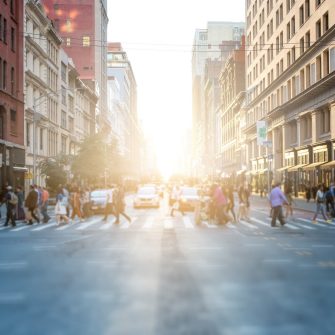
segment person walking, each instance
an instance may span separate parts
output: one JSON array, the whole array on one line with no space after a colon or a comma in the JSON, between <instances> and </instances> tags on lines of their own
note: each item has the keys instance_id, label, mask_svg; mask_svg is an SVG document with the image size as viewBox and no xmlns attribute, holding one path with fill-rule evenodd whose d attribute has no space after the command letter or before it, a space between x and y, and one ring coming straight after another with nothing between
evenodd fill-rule
<instances>
[{"instance_id":1,"label":"person walking","mask_svg":"<svg viewBox=\"0 0 335 335\"><path fill-rule=\"evenodd\" d=\"M284 194L287 201L286 209L285 218L288 219L290 215L293 221L293 203L295 203L293 199L292 192L292 188L290 185L286 185Z\"/></svg>"},{"instance_id":2,"label":"person walking","mask_svg":"<svg viewBox=\"0 0 335 335\"><path fill-rule=\"evenodd\" d=\"M232 215L234 220L234 223L237 223L237 218L234 210L235 204L234 199L233 186L231 185L227 185L227 186L225 189L225 194L228 199L227 211L228 213L228 215L230 211Z\"/></svg>"},{"instance_id":3,"label":"person walking","mask_svg":"<svg viewBox=\"0 0 335 335\"><path fill-rule=\"evenodd\" d=\"M64 195L62 187L61 189L60 187L57 193L56 200L55 212L57 223L59 226L64 220L67 225L70 222L69 218L67 215L67 210L66 206L68 203L67 197Z\"/></svg>"},{"instance_id":4,"label":"person walking","mask_svg":"<svg viewBox=\"0 0 335 335\"><path fill-rule=\"evenodd\" d=\"M47 189L47 187L43 187L41 197L41 213L43 216L43 222L46 223L50 220L50 216L49 216L47 211L48 211L49 193Z\"/></svg>"},{"instance_id":5,"label":"person walking","mask_svg":"<svg viewBox=\"0 0 335 335\"><path fill-rule=\"evenodd\" d=\"M314 216L312 220L312 223L317 223L316 219L319 213L321 212L323 219L327 221L329 223L333 221L326 216L325 203L325 188L323 184L320 184L317 189L315 201L316 201L316 210Z\"/></svg>"},{"instance_id":6,"label":"person walking","mask_svg":"<svg viewBox=\"0 0 335 335\"><path fill-rule=\"evenodd\" d=\"M283 204L288 204L288 202L284 194L280 188L280 182L277 182L272 189L269 197L269 201L272 209L272 214L271 227L275 227L276 226L276 222L277 218L279 220L281 225L283 226L285 224L285 220L284 220L282 208Z\"/></svg>"},{"instance_id":7,"label":"person walking","mask_svg":"<svg viewBox=\"0 0 335 335\"><path fill-rule=\"evenodd\" d=\"M114 193L115 187L113 187L107 190L106 198L105 209L104 214L103 221L107 222L108 216L109 214L113 214L116 218L116 213L114 197Z\"/></svg>"},{"instance_id":8,"label":"person walking","mask_svg":"<svg viewBox=\"0 0 335 335\"><path fill-rule=\"evenodd\" d=\"M78 188L74 188L71 195L71 200L72 210L71 219L74 220L76 215L77 215L81 223L83 221L82 217L81 208L81 196L79 191Z\"/></svg>"},{"instance_id":9,"label":"person walking","mask_svg":"<svg viewBox=\"0 0 335 335\"><path fill-rule=\"evenodd\" d=\"M124 196L125 198L124 191L124 190L122 186L116 187L113 193L114 203L116 216L116 220L115 222L117 225L120 221L119 222L120 216L120 214L125 217L128 221L130 223L131 223L131 219L125 212L125 201Z\"/></svg>"},{"instance_id":10,"label":"person walking","mask_svg":"<svg viewBox=\"0 0 335 335\"><path fill-rule=\"evenodd\" d=\"M17 186L16 189L16 194L18 198L17 210L17 214L16 219L19 220L25 220L24 202L24 195L23 190L21 186Z\"/></svg>"},{"instance_id":11,"label":"person walking","mask_svg":"<svg viewBox=\"0 0 335 335\"><path fill-rule=\"evenodd\" d=\"M30 188L30 190L27 197L25 201L25 207L27 207L28 211L28 216L29 214L28 221L28 225L33 225L33 218L38 222L36 223L40 223L40 222L39 218L35 215L35 211L37 207L38 203L38 194L33 185L31 185Z\"/></svg>"},{"instance_id":12,"label":"person walking","mask_svg":"<svg viewBox=\"0 0 335 335\"><path fill-rule=\"evenodd\" d=\"M239 209L239 213L238 218L240 219L242 218L248 221L250 221L249 215L250 205L249 196L250 198L250 190L249 186L247 182L246 181L243 185L242 183L238 191L239 203L240 208Z\"/></svg>"},{"instance_id":13,"label":"person walking","mask_svg":"<svg viewBox=\"0 0 335 335\"><path fill-rule=\"evenodd\" d=\"M180 205L180 200L182 193L180 188L179 185L178 185L173 188L171 198L173 199L173 203L171 207L170 215L173 216L174 216L174 211L179 211L184 216L185 214Z\"/></svg>"},{"instance_id":14,"label":"person walking","mask_svg":"<svg viewBox=\"0 0 335 335\"><path fill-rule=\"evenodd\" d=\"M215 185L214 192L212 196L213 200L216 210L216 219L217 217L218 224L224 224L230 221L232 221L231 217L228 215L226 211L228 202L227 199L224 194L220 185Z\"/></svg>"},{"instance_id":15,"label":"person walking","mask_svg":"<svg viewBox=\"0 0 335 335\"><path fill-rule=\"evenodd\" d=\"M306 202L310 202L311 196L311 187L309 183L308 182L305 186L305 192Z\"/></svg>"},{"instance_id":16,"label":"person walking","mask_svg":"<svg viewBox=\"0 0 335 335\"><path fill-rule=\"evenodd\" d=\"M9 221L11 221L11 224L14 228L16 225L15 219L16 215L16 208L18 203L18 199L14 192L12 188L12 186L7 186L7 193L5 196L5 197L7 212L6 220L4 226L8 226Z\"/></svg>"}]
</instances>

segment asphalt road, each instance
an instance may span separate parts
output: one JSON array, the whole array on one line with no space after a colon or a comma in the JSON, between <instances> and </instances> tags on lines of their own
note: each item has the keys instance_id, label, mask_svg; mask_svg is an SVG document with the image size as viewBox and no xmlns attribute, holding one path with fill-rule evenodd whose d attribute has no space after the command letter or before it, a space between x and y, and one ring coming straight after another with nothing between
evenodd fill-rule
<instances>
[{"instance_id":1,"label":"asphalt road","mask_svg":"<svg viewBox=\"0 0 335 335\"><path fill-rule=\"evenodd\" d=\"M112 215L107 223L103 223L100 216L95 216L84 222L61 227L56 227L53 219L50 224L27 226L20 224L15 229L0 227L0 334L17 335L60 335L69 334L126 335L130 334L157 335L208 335L320 335L335 334L335 223L328 224L321 221L316 225L310 224L310 214L298 211L285 227L271 228L267 208L260 201L252 206L251 221L221 226L204 222L199 226L195 225L192 213L170 217L165 203L158 209L127 210L133 219L130 226L124 219L119 226L114 224Z\"/></svg>"}]
</instances>

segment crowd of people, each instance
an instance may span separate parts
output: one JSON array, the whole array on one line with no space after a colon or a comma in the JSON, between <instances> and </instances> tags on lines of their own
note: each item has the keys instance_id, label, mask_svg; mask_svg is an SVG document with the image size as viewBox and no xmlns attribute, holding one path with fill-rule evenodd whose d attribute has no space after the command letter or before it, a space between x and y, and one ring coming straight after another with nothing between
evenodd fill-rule
<instances>
[{"instance_id":1,"label":"crowd of people","mask_svg":"<svg viewBox=\"0 0 335 335\"><path fill-rule=\"evenodd\" d=\"M34 221L38 223L47 223L51 220L48 210L50 199L50 195L47 187L41 187L37 185L30 185L28 193L25 198L22 187L19 186L14 190L12 186L6 185L1 197L1 206L6 206L6 217L4 226L10 225L15 226L17 220L23 221L29 225L33 225ZM54 213L56 217L57 224L65 224L69 223L77 217L81 223L92 215L90 197L90 188L80 188L75 185L59 185L55 198L55 204ZM106 221L109 214L114 215L116 219L115 223L119 223L120 215L123 215L129 222L131 219L125 212L125 198L124 189L122 185L112 185L108 194L105 207L103 221Z\"/></svg>"}]
</instances>

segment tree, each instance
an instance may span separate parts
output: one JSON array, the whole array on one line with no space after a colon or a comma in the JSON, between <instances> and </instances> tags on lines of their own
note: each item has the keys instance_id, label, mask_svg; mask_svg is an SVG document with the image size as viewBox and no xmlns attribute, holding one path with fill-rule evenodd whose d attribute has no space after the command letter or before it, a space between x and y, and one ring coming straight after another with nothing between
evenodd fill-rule
<instances>
[{"instance_id":1,"label":"tree","mask_svg":"<svg viewBox=\"0 0 335 335\"><path fill-rule=\"evenodd\" d=\"M61 154L55 157L49 157L43 160L39 163L39 167L41 172L41 175L46 177L46 185L52 190L56 190L58 186L67 182L67 173L65 167L69 165L71 158L65 155Z\"/></svg>"}]
</instances>

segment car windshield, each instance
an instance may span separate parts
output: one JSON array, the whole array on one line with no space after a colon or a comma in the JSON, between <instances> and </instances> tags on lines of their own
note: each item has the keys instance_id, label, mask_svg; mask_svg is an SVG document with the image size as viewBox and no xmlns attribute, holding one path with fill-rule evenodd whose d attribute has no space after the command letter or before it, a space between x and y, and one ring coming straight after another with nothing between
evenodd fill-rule
<instances>
[{"instance_id":1,"label":"car windshield","mask_svg":"<svg viewBox=\"0 0 335 335\"><path fill-rule=\"evenodd\" d=\"M91 193L91 197L106 197L107 193L107 190L98 190L96 191L92 191Z\"/></svg>"},{"instance_id":2,"label":"car windshield","mask_svg":"<svg viewBox=\"0 0 335 335\"><path fill-rule=\"evenodd\" d=\"M145 187L147 188L142 188L138 190L138 194L141 195L151 195L156 194L156 192L155 188L151 187Z\"/></svg>"},{"instance_id":3,"label":"car windshield","mask_svg":"<svg viewBox=\"0 0 335 335\"><path fill-rule=\"evenodd\" d=\"M185 196L197 196L198 194L198 192L196 188L186 187L188 188L182 188L182 195Z\"/></svg>"}]
</instances>

